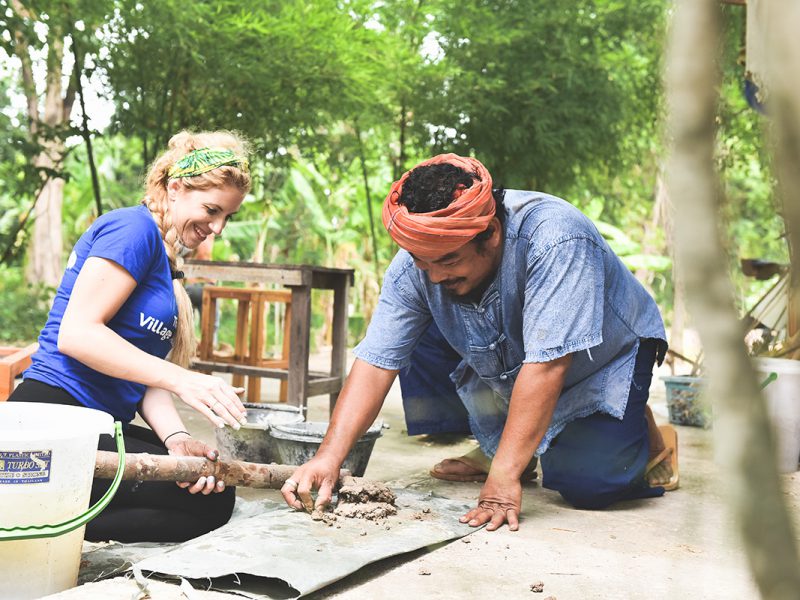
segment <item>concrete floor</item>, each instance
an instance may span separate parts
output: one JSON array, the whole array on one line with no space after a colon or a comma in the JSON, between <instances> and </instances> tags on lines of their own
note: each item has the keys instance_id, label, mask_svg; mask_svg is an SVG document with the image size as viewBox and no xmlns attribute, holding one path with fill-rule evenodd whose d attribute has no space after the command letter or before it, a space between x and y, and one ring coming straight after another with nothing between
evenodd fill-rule
<instances>
[{"instance_id":1,"label":"concrete floor","mask_svg":"<svg viewBox=\"0 0 800 600\"><path fill-rule=\"evenodd\" d=\"M381 561L369 566L307 598L373 599L378 597L457 598L484 598L633 599L689 598L693 600L710 599L753 598L759 597L726 508L720 474L713 461L712 432L679 426L681 488L658 499L621 503L605 511L578 511L565 504L558 494L532 483L525 487L520 531L478 531L463 540ZM460 455L475 445L469 440L441 443L406 436L398 385L394 386L380 415L389 426L377 443L365 476L399 487L408 486L467 501L477 498L481 484L443 482L428 477L428 469L444 457ZM136 588L133 581L119 578L77 588L50 598L78 598L129 599ZM786 498L798 529L800 522L800 473L783 476ZM190 430L208 442L213 442L213 429L192 411L183 410ZM666 422L663 383L654 380L651 402L658 420ZM309 420L327 419L327 397L317 397L310 401ZM155 598L184 598L176 585L157 582L152 589ZM241 496L279 498L278 492L240 490ZM197 598L220 599L234 596L210 592L198 592ZM264 400L275 401L277 386L265 385ZM531 583L543 582L543 594L531 594ZM324 366L325 355L311 361Z\"/></svg>"}]
</instances>

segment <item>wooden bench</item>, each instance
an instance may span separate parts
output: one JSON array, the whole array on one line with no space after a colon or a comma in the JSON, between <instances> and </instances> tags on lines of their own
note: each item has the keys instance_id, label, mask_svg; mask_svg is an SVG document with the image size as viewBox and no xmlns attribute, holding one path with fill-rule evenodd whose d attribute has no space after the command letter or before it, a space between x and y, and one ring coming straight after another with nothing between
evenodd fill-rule
<instances>
[{"instance_id":1,"label":"wooden bench","mask_svg":"<svg viewBox=\"0 0 800 600\"><path fill-rule=\"evenodd\" d=\"M291 292L287 290L266 290L254 288L242 288L205 285L203 289L201 327L201 340L198 350L198 360L258 367L269 367L288 370L290 349L291 303ZM214 345L217 304L219 300L232 300L237 302L237 321L233 355L229 356L215 353ZM265 317L268 313L268 305L277 303L285 305L282 347L280 357L272 358L263 356L265 341ZM261 377L253 374L247 376L247 401L251 403L260 402L261 390ZM280 382L279 401L287 402L287 380L283 378ZM243 387L245 375L241 373L233 373L232 383L233 387Z\"/></svg>"}]
</instances>

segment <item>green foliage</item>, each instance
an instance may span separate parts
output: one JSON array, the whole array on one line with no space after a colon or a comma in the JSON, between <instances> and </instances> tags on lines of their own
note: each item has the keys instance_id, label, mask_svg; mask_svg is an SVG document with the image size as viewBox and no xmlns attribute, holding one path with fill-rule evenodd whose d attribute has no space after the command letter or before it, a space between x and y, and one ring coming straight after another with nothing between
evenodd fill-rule
<instances>
[{"instance_id":1,"label":"green foliage","mask_svg":"<svg viewBox=\"0 0 800 600\"><path fill-rule=\"evenodd\" d=\"M209 129L224 128L240 130L257 141L258 147L271 153L306 132L357 112L371 102L369 48L364 44L372 38L372 32L355 26L354 21L331 0L251 2L224 0L189 3L177 0L143 3L133 0L119 0L117 17L108 24L109 54L103 63L117 108L114 128L127 134L139 136L145 141L143 151L150 159L176 131L184 128Z\"/></svg>"},{"instance_id":2,"label":"green foliage","mask_svg":"<svg viewBox=\"0 0 800 600\"><path fill-rule=\"evenodd\" d=\"M436 148L464 153L474 152L484 161L496 180L510 187L553 190L575 181L575 171L599 169L611 172L622 164L623 143L629 130L639 134L643 125L655 121L658 98L658 62L664 7L662 2L651 0L632 4L611 0L584 0L566 3L541 0L504 0L497 2L470 2L445 5L436 24L437 40L444 53L442 81L424 89L425 101L419 112L424 121L418 124L432 130Z\"/></svg>"},{"instance_id":3,"label":"green foliage","mask_svg":"<svg viewBox=\"0 0 800 600\"><path fill-rule=\"evenodd\" d=\"M9 104L10 82L5 79L0 79L0 256L9 249L9 257L18 258L24 248L23 238L15 236L20 226L33 201L33 197L41 182L39 172L28 159L39 151L39 146L30 141L24 128L20 126ZM8 249L16 239L17 245Z\"/></svg>"},{"instance_id":4,"label":"green foliage","mask_svg":"<svg viewBox=\"0 0 800 600\"><path fill-rule=\"evenodd\" d=\"M141 142L136 139L128 139L118 135L99 138L94 142L94 157L97 170L102 204L104 213L117 208L135 205L141 200L144 166L141 161ZM97 217L92 185L85 144L81 144L73 148L65 160L65 168L71 175L68 184L64 187L63 230L65 247L70 249Z\"/></svg>"},{"instance_id":5,"label":"green foliage","mask_svg":"<svg viewBox=\"0 0 800 600\"><path fill-rule=\"evenodd\" d=\"M742 313L751 307L771 283L760 282L742 275L739 263L741 258L754 258L788 264L788 249L784 235L785 224L780 213L765 133L769 123L767 119L748 106L743 94L745 67L741 64L745 12L729 6L726 12L726 41L722 63L723 83L721 88L718 121L717 164L723 183L726 203L721 207L721 215L725 229L730 270L737 293L737 299Z\"/></svg>"},{"instance_id":6,"label":"green foliage","mask_svg":"<svg viewBox=\"0 0 800 600\"><path fill-rule=\"evenodd\" d=\"M654 196L665 153L660 126L662 113L661 64L667 4L659 0L623 1L466 0L457 4L443 0L204 0L199 2L120 0L24 1L34 18L21 19L0 0L0 22L8 32L17 28L42 57L55 40L75 36L89 72L96 72L116 110L109 132L95 132L94 144L104 211L140 201L144 169L179 129L238 129L254 141L253 190L214 248L214 259L310 264L354 268L357 282L351 297L351 336L361 335L376 303L382 273L396 249L380 223L382 201L392 181L418 160L445 150L474 155L486 163L498 184L545 191L564 197L589 215L626 263L653 291L665 312L672 303L671 263L664 221L654 218ZM728 35L719 119L718 161L728 201L721 211L729 241L730 265L743 307L761 286L739 274L739 257L787 261L782 221L776 206L773 181L762 134L763 119L745 105L740 92L743 68L737 63L743 23L741 7L726 7ZM32 163L40 149L28 134L26 118L13 114L7 95L22 92L14 65L0 72L0 243L4 246L30 206L42 173ZM70 141L68 154L57 172L68 179L64 192L64 243L70 247L96 216L84 144ZM0 38L0 58L9 63L15 49L12 35ZM19 236L11 264L21 267L26 239ZM42 131L45 139L74 134L74 126ZM324 295L314 297L314 314L330 309ZM233 316L223 310L223 331L231 327Z\"/></svg>"},{"instance_id":7,"label":"green foliage","mask_svg":"<svg viewBox=\"0 0 800 600\"><path fill-rule=\"evenodd\" d=\"M642 253L641 245L620 229L608 223L596 220L595 225L614 251L628 268L633 271L640 269L656 272L665 272L672 268L672 260L665 256Z\"/></svg>"},{"instance_id":8,"label":"green foliage","mask_svg":"<svg viewBox=\"0 0 800 600\"><path fill-rule=\"evenodd\" d=\"M47 318L52 290L40 285L32 285L26 282L21 270L0 265L0 324L0 341L13 343L20 342L29 343L36 339Z\"/></svg>"}]
</instances>

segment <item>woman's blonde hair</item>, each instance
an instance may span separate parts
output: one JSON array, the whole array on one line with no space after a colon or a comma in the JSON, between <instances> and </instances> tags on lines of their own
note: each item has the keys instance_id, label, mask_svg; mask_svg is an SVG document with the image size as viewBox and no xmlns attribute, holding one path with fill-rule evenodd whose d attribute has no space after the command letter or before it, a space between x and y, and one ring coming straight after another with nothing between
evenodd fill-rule
<instances>
[{"instance_id":1,"label":"woman's blonde hair","mask_svg":"<svg viewBox=\"0 0 800 600\"><path fill-rule=\"evenodd\" d=\"M179 271L182 263L181 253L183 246L173 225L169 206L167 186L170 179L168 173L171 167L190 152L202 148L224 148L233 150L238 156L247 157L249 153L249 144L235 133L223 131L194 133L183 131L172 137L169 141L167 150L155 159L150 168L145 181L145 197L142 201L153 216L163 239L171 270ZM191 302L180 279L172 279L178 310L178 321L169 360L185 368L195 353L194 317ZM234 165L226 165L192 177L184 177L177 180L187 190L206 190L232 186L245 194L251 189L250 173Z\"/></svg>"}]
</instances>

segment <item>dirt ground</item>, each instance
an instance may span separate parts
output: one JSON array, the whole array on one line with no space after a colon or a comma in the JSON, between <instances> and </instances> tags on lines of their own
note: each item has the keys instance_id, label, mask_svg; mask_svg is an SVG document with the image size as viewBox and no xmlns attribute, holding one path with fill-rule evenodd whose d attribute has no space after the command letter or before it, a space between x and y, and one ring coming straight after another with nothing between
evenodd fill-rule
<instances>
[{"instance_id":1,"label":"dirt ground","mask_svg":"<svg viewBox=\"0 0 800 600\"><path fill-rule=\"evenodd\" d=\"M713 431L679 426L681 488L661 498L621 503L605 511L583 511L570 508L557 494L532 482L525 487L520 531L479 531L461 540L374 563L307 598L373 599L378 597L445 598L556 598L560 600L689 598L693 600L759 597L724 502L723 478L713 460ZM410 487L468 501L477 498L481 484L443 482L429 477L428 468L445 457L460 455L475 446L469 439L445 442L406 436L398 385L394 386L380 416L390 426L377 442L365 476L387 482L393 487ZM131 580L119 578L76 588L50 599L130 599L137 588ZM786 498L798 529L800 525L800 473L783 476ZM650 401L658 420L666 423L663 382L655 378ZM197 436L213 442L212 428L186 409L187 425ZM154 598L175 599L184 598L178 586L159 582L151 588ZM324 420L327 415L327 396L310 399L309 420ZM244 498L279 498L279 493L270 491L238 490ZM192 597L218 600L234 596L212 592L196 592ZM278 387L269 382L264 388L264 401L275 401ZM324 367L325 355L313 358L312 367Z\"/></svg>"}]
</instances>

